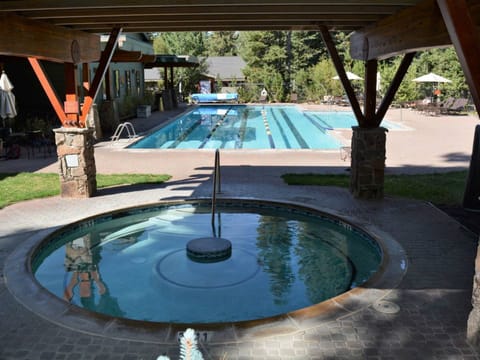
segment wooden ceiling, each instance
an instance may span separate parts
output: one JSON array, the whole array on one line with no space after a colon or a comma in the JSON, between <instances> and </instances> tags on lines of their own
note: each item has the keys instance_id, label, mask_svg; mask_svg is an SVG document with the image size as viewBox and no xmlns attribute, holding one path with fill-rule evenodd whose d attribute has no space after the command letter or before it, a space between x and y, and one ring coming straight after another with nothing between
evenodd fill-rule
<instances>
[{"instance_id":1,"label":"wooden ceiling","mask_svg":"<svg viewBox=\"0 0 480 360\"><path fill-rule=\"evenodd\" d=\"M332 30L352 31L363 28L407 8L417 5L421 0L264 0L125 0L8 0L0 2L0 14L6 15L13 13L19 16L71 29L95 33L109 33L113 27L121 27L124 32L208 31L261 30L300 30L317 29L320 24Z\"/></svg>"}]
</instances>

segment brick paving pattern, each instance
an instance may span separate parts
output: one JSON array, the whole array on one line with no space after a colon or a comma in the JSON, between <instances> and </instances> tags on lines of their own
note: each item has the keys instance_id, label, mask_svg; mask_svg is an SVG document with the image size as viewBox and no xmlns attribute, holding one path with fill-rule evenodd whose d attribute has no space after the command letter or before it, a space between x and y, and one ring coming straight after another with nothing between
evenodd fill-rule
<instances>
[{"instance_id":1,"label":"brick paving pattern","mask_svg":"<svg viewBox=\"0 0 480 360\"><path fill-rule=\"evenodd\" d=\"M480 349L473 348L465 341L466 321L471 308L470 299L475 255L478 238L450 217L427 203L390 198L380 201L356 201L346 190L333 188L288 187L278 176L286 170L276 164L276 159L267 157L271 164L244 166L234 166L238 155L230 155L222 168L222 196L255 197L301 203L326 209L374 232L376 236L393 239L404 249L407 256L407 272L397 288L377 290L386 296L382 299L400 306L397 313L381 313L371 304L353 304L360 309L293 333L249 337L247 331L244 337L228 343L202 343L200 347L205 359L323 359L480 359ZM99 359L155 359L163 353L173 359L179 359L178 345L144 341L120 340L59 325L28 310L11 295L4 276L4 267L8 257L18 246L37 233L90 215L124 207L168 199L209 196L211 192L211 170L213 163L213 153L201 153L197 159L187 161L183 164L171 153L169 161L176 163L174 178L163 186L101 190L95 198L74 200L56 197L19 203L0 210L0 360L19 359ZM123 155L122 166L128 166L136 172L146 172L153 167L148 155L142 162L136 154L131 156ZM44 158L22 163L22 167L35 166L42 171L54 165L45 165ZM330 161L328 154L323 168L344 171L344 163ZM246 163L259 161L258 154L248 153L240 158ZM120 150L100 151L100 159ZM149 172L161 172L173 165L160 166ZM312 170L305 160L298 169ZM99 168L108 169L106 163L100 161ZM117 164L111 161L112 171L116 171ZM7 168L8 162L3 162L0 171ZM16 171L17 164L12 162L11 171Z\"/></svg>"}]
</instances>

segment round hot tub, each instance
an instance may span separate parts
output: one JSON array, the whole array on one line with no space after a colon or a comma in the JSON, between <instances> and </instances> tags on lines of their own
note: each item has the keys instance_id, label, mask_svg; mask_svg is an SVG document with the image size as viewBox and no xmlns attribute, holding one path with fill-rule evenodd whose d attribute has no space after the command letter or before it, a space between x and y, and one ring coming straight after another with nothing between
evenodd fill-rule
<instances>
[{"instance_id":1,"label":"round hot tub","mask_svg":"<svg viewBox=\"0 0 480 360\"><path fill-rule=\"evenodd\" d=\"M60 229L46 238L32 253L31 264L35 279L47 290L67 304L110 317L159 323L182 324L223 324L273 318L318 304L348 291L368 281L381 265L383 257L382 249L370 235L342 220L309 208L271 202L224 199L217 201L216 212L212 218L210 201L199 200L166 204L124 210L87 219ZM211 248L223 247L225 240L231 245L228 255L212 261L199 261L188 254L188 245L194 239L207 239Z\"/></svg>"}]
</instances>

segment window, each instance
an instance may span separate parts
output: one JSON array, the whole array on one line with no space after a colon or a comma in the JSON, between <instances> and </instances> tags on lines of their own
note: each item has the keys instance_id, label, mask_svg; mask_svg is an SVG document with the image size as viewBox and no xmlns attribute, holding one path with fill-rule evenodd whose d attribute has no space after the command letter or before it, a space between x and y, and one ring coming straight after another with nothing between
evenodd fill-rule
<instances>
[{"instance_id":1,"label":"window","mask_svg":"<svg viewBox=\"0 0 480 360\"><path fill-rule=\"evenodd\" d=\"M126 91L126 96L131 95L132 91L132 89L131 74L129 70L126 70L125 73Z\"/></svg>"},{"instance_id":2,"label":"window","mask_svg":"<svg viewBox=\"0 0 480 360\"><path fill-rule=\"evenodd\" d=\"M142 96L141 91L141 73L138 69L136 72L136 88L137 96Z\"/></svg>"}]
</instances>

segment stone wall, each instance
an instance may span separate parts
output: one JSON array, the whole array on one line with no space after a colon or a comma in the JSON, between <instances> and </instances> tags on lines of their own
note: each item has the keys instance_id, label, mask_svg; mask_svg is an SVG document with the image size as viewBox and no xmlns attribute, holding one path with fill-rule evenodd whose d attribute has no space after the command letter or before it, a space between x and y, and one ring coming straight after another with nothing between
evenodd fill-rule
<instances>
[{"instance_id":1,"label":"stone wall","mask_svg":"<svg viewBox=\"0 0 480 360\"><path fill-rule=\"evenodd\" d=\"M77 128L60 128L54 130L59 162L61 197L80 198L86 198L94 195L97 187L96 182L96 170L94 154L94 146L93 129Z\"/></svg>"},{"instance_id":2,"label":"stone wall","mask_svg":"<svg viewBox=\"0 0 480 360\"><path fill-rule=\"evenodd\" d=\"M475 271L473 281L472 300L471 298L472 307L473 307L469 315L467 325L467 339L472 345L476 346L480 346L480 245L477 249L475 264ZM479 238L479 244L480 242L480 236Z\"/></svg>"},{"instance_id":3,"label":"stone wall","mask_svg":"<svg viewBox=\"0 0 480 360\"><path fill-rule=\"evenodd\" d=\"M382 127L372 128L367 128L353 127L351 154L351 177L350 190L355 197L363 199L381 199L384 195L384 176L386 153L386 133L388 130Z\"/></svg>"}]
</instances>

